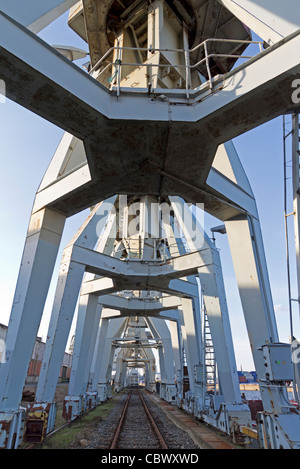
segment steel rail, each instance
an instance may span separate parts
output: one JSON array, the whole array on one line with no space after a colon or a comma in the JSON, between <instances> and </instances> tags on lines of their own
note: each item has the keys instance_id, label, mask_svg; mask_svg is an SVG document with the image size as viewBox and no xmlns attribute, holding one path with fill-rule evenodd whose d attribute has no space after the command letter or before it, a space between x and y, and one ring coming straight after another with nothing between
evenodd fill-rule
<instances>
[{"instance_id":1,"label":"steel rail","mask_svg":"<svg viewBox=\"0 0 300 469\"><path fill-rule=\"evenodd\" d=\"M129 404L132 393L132 391L131 390L127 399L124 407L119 421L113 438L111 445L109 449L115 449L120 433L125 417Z\"/></svg>"},{"instance_id":2,"label":"steel rail","mask_svg":"<svg viewBox=\"0 0 300 469\"><path fill-rule=\"evenodd\" d=\"M162 449L168 449L168 445L166 444L165 440L157 426L145 401L141 393L138 389L138 394L147 416L153 429ZM122 427L125 420L127 411L132 393L131 390L124 407L120 418L114 435L112 441L111 445L109 449L116 449L116 448Z\"/></svg>"},{"instance_id":3,"label":"steel rail","mask_svg":"<svg viewBox=\"0 0 300 469\"><path fill-rule=\"evenodd\" d=\"M162 449L168 449L168 446L165 441L153 418L142 395L142 394L138 389L138 394L140 398L145 410L149 420L155 432L157 437L160 442Z\"/></svg>"},{"instance_id":4,"label":"steel rail","mask_svg":"<svg viewBox=\"0 0 300 469\"><path fill-rule=\"evenodd\" d=\"M168 447L163 436L158 428L144 399L141 392L138 389L138 394L141 401L143 405L144 409L153 429L157 438L160 443L162 449L168 449ZM123 424L125 420L127 411L130 401L132 394L132 390L130 390L128 397L124 406L122 412L121 416L111 442L109 449L116 449L116 447ZM35 442L24 447L24 449L36 449L41 447L44 441L60 430L68 426L72 425L72 423L80 419L82 416L77 418L71 422L66 423L52 431L47 434L41 442Z\"/></svg>"}]
</instances>

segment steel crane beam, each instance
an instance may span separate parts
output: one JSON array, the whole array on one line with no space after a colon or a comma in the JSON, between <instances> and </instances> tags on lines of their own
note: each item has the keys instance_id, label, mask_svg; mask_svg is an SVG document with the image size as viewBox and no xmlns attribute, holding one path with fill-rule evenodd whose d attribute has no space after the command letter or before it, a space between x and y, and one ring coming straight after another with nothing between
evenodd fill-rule
<instances>
[{"instance_id":1,"label":"steel crane beam","mask_svg":"<svg viewBox=\"0 0 300 469\"><path fill-rule=\"evenodd\" d=\"M43 0L42 2L39 0L22 0L22 3L18 0L11 0L8 2L5 0L0 0L0 10L17 21L36 34L64 13L78 2L78 0Z\"/></svg>"},{"instance_id":2,"label":"steel crane beam","mask_svg":"<svg viewBox=\"0 0 300 469\"><path fill-rule=\"evenodd\" d=\"M132 193L166 195L179 195L191 202L203 201L205 190L204 184L219 144L229 140L285 112L291 111L297 107L291 100L291 89L293 81L300 74L300 64L294 51L300 48L300 34L296 32L285 38L221 78L215 84L214 93L208 97L206 92L198 92L191 106L177 106L143 95L124 93L120 99L36 36L2 12L0 16L0 36L1 78L5 81L7 96L11 99L83 140L90 174L77 189L65 186L56 200L50 200L50 205L69 216L111 195L112 190L116 193ZM182 162L186 141L193 148L202 148L196 159L193 152L186 154L184 166ZM153 151L153 134L155 134L155 157Z\"/></svg>"}]
</instances>

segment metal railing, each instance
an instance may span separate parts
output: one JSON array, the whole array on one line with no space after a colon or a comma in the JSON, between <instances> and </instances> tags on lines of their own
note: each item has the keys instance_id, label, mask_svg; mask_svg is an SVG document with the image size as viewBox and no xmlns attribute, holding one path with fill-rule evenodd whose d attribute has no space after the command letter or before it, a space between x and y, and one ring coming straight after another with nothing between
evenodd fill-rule
<instances>
[{"instance_id":1,"label":"metal railing","mask_svg":"<svg viewBox=\"0 0 300 469\"><path fill-rule=\"evenodd\" d=\"M156 261L160 262L172 258L171 252L172 248L177 249L182 245L185 249L188 253L189 250L182 241L179 246L178 241L173 243L169 244L167 238L152 239L153 243L153 247L146 243L146 247L142 241L139 246L138 238L127 238L123 240L122 244L115 249L113 255L118 256L119 253L126 253L126 256L122 258L125 260L135 260L152 261L150 262ZM149 256L150 257L145 257L145 251ZM157 252L160 252L158 257Z\"/></svg>"},{"instance_id":2,"label":"metal railing","mask_svg":"<svg viewBox=\"0 0 300 469\"><path fill-rule=\"evenodd\" d=\"M92 68L89 72L91 75L94 71L98 70L114 51L117 51L115 62L110 62L102 69L97 77L98 78L111 67L111 68L116 70L111 73L110 81L116 80L117 95L119 96L121 89L121 67L125 66L146 67L149 71L151 67L165 68L167 65L175 69L181 68L185 69L185 81L186 85L185 90L186 97L189 98L189 92L191 89L191 71L198 68L199 68L204 62L208 78L209 87L211 91L213 87L213 77L211 72L210 61L211 58L218 58L252 59L253 55L227 54L216 53L216 52L209 53L208 48L208 44L214 42L228 43L245 44L257 44L259 47L259 52L263 52L263 41L257 41L229 39L210 38L191 49L164 49L114 46L110 48L103 56ZM156 64L151 62L122 62L123 50L146 52L154 55L157 52L174 52L184 54L184 63L178 64L172 64L168 65L163 63ZM196 63L191 63L191 55L201 48L203 48L204 57ZM150 72L146 75L151 76Z\"/></svg>"}]
</instances>

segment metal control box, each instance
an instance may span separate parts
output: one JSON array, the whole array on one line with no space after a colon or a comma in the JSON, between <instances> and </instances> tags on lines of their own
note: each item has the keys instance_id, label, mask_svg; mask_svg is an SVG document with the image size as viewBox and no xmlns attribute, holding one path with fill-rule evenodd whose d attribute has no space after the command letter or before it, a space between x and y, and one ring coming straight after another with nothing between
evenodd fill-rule
<instances>
[{"instance_id":1,"label":"metal control box","mask_svg":"<svg viewBox=\"0 0 300 469\"><path fill-rule=\"evenodd\" d=\"M266 345L262 347L264 361L265 371L266 378L271 381L293 381L293 368L291 354L291 348L290 344L280 343L276 344L272 344Z\"/></svg>"}]
</instances>

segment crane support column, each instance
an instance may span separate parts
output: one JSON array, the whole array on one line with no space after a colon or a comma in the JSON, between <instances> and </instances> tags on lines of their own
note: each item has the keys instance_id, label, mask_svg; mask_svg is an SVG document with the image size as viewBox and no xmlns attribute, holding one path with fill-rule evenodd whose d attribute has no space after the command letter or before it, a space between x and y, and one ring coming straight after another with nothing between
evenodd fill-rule
<instances>
[{"instance_id":1,"label":"crane support column","mask_svg":"<svg viewBox=\"0 0 300 469\"><path fill-rule=\"evenodd\" d=\"M49 209L44 209L36 213L32 214L28 230L10 318L6 340L6 353L5 362L1 366L0 397L0 433L5 428L4 436L0 438L0 447L12 447L19 442L20 428L24 428L24 421L23 414L19 409L26 375L32 354L46 299L60 243L65 221L65 217ZM10 435L12 430L14 436Z\"/></svg>"},{"instance_id":2,"label":"crane support column","mask_svg":"<svg viewBox=\"0 0 300 469\"><path fill-rule=\"evenodd\" d=\"M63 415L66 420L70 421L79 416L85 411L90 409L96 405L97 399L97 395L92 393L87 393L88 379L97 336L97 332L99 325L102 308L98 303L98 297L95 295L82 295L80 299L75 336L72 365L68 393L64 401L64 406Z\"/></svg>"},{"instance_id":3,"label":"crane support column","mask_svg":"<svg viewBox=\"0 0 300 469\"><path fill-rule=\"evenodd\" d=\"M175 373L177 385L177 405L182 398L182 375L183 371L182 364L182 341L180 329L180 323L179 319L177 320L169 322L169 326L171 337L173 353Z\"/></svg>"},{"instance_id":4,"label":"crane support column","mask_svg":"<svg viewBox=\"0 0 300 469\"><path fill-rule=\"evenodd\" d=\"M123 389L122 388L121 381L122 383L121 377L124 360L124 356L126 352L126 350L125 349L121 349L117 352L116 365L116 369L114 381L114 390L115 392L119 392Z\"/></svg>"},{"instance_id":5,"label":"crane support column","mask_svg":"<svg viewBox=\"0 0 300 469\"><path fill-rule=\"evenodd\" d=\"M56 412L56 405L54 401L54 397L59 375L76 305L85 271L86 267L84 263L80 263L73 260L74 247L84 247L90 249L94 248L98 240L99 234L105 226L109 214L114 208L115 196L106 201L97 205L85 222L64 250L57 285L50 322L48 332L48 338L46 344L40 375L36 391L35 402L30 404L28 409L29 423L37 418L39 414L48 416L47 427L47 433L53 429ZM26 435L30 434L30 424L26 430ZM43 434L39 437L43 438L46 425L43 425Z\"/></svg>"},{"instance_id":6,"label":"crane support column","mask_svg":"<svg viewBox=\"0 0 300 469\"><path fill-rule=\"evenodd\" d=\"M159 352L161 375L160 397L171 403L176 403L176 397L175 374L173 355L171 337L170 332L164 320L152 317L148 317L147 322L151 331L155 338L159 338L162 343L158 350Z\"/></svg>"},{"instance_id":7,"label":"crane support column","mask_svg":"<svg viewBox=\"0 0 300 469\"><path fill-rule=\"evenodd\" d=\"M197 401L195 375L195 368L202 365L200 350L201 342L201 336L197 335L196 330L197 332L195 312L192 299L186 299L182 298L182 310L179 309L179 316L181 325L181 329L188 373L189 387L188 391L183 399L183 408L189 412L193 413L196 399Z\"/></svg>"},{"instance_id":8,"label":"crane support column","mask_svg":"<svg viewBox=\"0 0 300 469\"><path fill-rule=\"evenodd\" d=\"M173 196L169 198L176 217L185 236L186 241L191 251L198 251L202 257L203 267L197 268L203 294L203 299L206 310L213 342L221 389L224 401L218 397L213 404L216 418L213 425L224 427L224 420L229 432L234 435L238 432L239 426L250 425L250 415L248 406L242 403L231 333L220 259L218 252L197 220L182 199ZM209 421L213 419L202 411L198 415ZM190 230L194 226L193 232Z\"/></svg>"},{"instance_id":9,"label":"crane support column","mask_svg":"<svg viewBox=\"0 0 300 469\"><path fill-rule=\"evenodd\" d=\"M114 349L112 343L114 338L120 336L125 326L126 318L109 319L101 319L96 348L95 347L94 362L94 371L91 386L91 392L98 392L98 402L104 402L110 395L110 376L108 376L108 372L112 364Z\"/></svg>"},{"instance_id":10,"label":"crane support column","mask_svg":"<svg viewBox=\"0 0 300 469\"><path fill-rule=\"evenodd\" d=\"M294 380L290 344L283 344L279 341L274 311L265 260L259 221L253 217L247 216L240 216L225 222L229 242L237 280L253 357L259 382L264 411L258 414L258 429L262 445L266 448L300 448L300 418L297 410L289 403L286 382Z\"/></svg>"}]
</instances>

